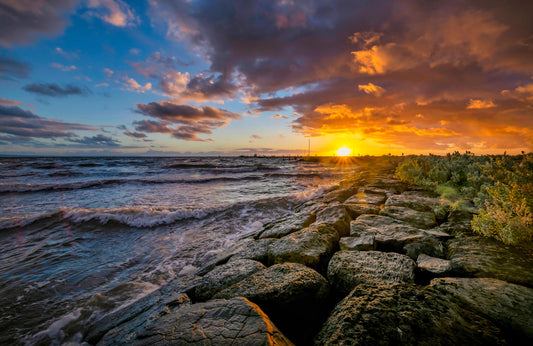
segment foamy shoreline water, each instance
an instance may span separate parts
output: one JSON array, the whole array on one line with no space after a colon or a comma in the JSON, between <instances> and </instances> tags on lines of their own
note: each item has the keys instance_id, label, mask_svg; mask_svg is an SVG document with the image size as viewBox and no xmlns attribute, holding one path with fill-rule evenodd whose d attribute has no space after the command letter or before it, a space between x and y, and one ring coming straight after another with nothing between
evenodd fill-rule
<instances>
[{"instance_id":1,"label":"foamy shoreline water","mask_svg":"<svg viewBox=\"0 0 533 346\"><path fill-rule=\"evenodd\" d=\"M236 239L260 229L263 224L291 211L295 206L321 193L355 168L328 164L287 161L280 159L220 158L142 159L120 158L98 159L77 158L71 159L18 159L3 161L0 184L5 203L0 219L1 275L5 282L0 288L0 326L5 332L0 333L0 340L33 343L44 338L53 342L80 341L76 329L106 313L140 298L174 278L189 275L232 245ZM98 184L99 179L110 183Z\"/></svg>"}]
</instances>

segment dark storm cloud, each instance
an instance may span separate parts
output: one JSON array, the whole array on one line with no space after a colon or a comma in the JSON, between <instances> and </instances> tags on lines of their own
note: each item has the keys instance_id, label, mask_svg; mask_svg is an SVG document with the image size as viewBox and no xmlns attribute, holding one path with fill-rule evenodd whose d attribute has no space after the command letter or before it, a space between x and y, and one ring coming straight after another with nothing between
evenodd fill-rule
<instances>
[{"instance_id":1,"label":"dark storm cloud","mask_svg":"<svg viewBox=\"0 0 533 346\"><path fill-rule=\"evenodd\" d=\"M148 104L137 104L137 112L144 115L159 119L158 121L149 120L145 120L134 122L135 129L142 132L163 133L170 133L174 137L178 139L190 141L212 141L212 139L204 139L198 136L198 134L211 134L214 129L226 126L231 120L242 119L241 115L227 110L206 106L199 108L188 105L181 105L170 102L152 102Z\"/></svg>"},{"instance_id":2,"label":"dark storm cloud","mask_svg":"<svg viewBox=\"0 0 533 346\"><path fill-rule=\"evenodd\" d=\"M64 87L54 83L32 83L23 87L23 89L29 92L46 96L55 97L64 97L72 95L86 96L92 93L88 88L84 87L80 87L72 84L66 84Z\"/></svg>"},{"instance_id":3,"label":"dark storm cloud","mask_svg":"<svg viewBox=\"0 0 533 346\"><path fill-rule=\"evenodd\" d=\"M71 131L78 130L93 131L97 129L90 126L81 124L63 122L51 119L47 119L39 116L28 110L25 110L14 106L8 107L0 105L0 133L10 135L14 137L4 137L4 140L22 138L49 138L74 137L77 135Z\"/></svg>"},{"instance_id":4,"label":"dark storm cloud","mask_svg":"<svg viewBox=\"0 0 533 346\"><path fill-rule=\"evenodd\" d=\"M136 132L126 131L123 133L127 136L138 139L142 138L146 138L148 136L145 134L140 132Z\"/></svg>"},{"instance_id":5,"label":"dark storm cloud","mask_svg":"<svg viewBox=\"0 0 533 346\"><path fill-rule=\"evenodd\" d=\"M13 58L3 54L0 54L0 79L11 80L14 78L27 78L31 69L29 65L25 63L19 61Z\"/></svg>"},{"instance_id":6,"label":"dark storm cloud","mask_svg":"<svg viewBox=\"0 0 533 346\"><path fill-rule=\"evenodd\" d=\"M68 138L68 141L74 143L81 144L88 147L120 147L120 142L112 138L113 137L106 136L102 134L100 134L90 137L86 136L82 138Z\"/></svg>"},{"instance_id":7,"label":"dark storm cloud","mask_svg":"<svg viewBox=\"0 0 533 346\"><path fill-rule=\"evenodd\" d=\"M77 0L41 0L37 1L29 0L0 0L0 46L7 47L22 43L28 43L43 35L54 35L61 32L65 26L67 22L65 14L73 10Z\"/></svg>"},{"instance_id":8,"label":"dark storm cloud","mask_svg":"<svg viewBox=\"0 0 533 346\"><path fill-rule=\"evenodd\" d=\"M533 124L531 118L533 103L533 26L533 2L484 0L431 2L417 0L351 1L335 0L298 1L265 1L243 2L230 0L189 2L183 1L152 2L152 9L167 21L169 37L184 41L201 51L210 65L210 72L222 76L235 85L230 76L236 76L242 91L251 96L258 111L273 111L291 107L298 115L292 126L294 131L308 135L351 134L383 144L409 149L434 148L526 148L533 142Z\"/></svg>"}]
</instances>

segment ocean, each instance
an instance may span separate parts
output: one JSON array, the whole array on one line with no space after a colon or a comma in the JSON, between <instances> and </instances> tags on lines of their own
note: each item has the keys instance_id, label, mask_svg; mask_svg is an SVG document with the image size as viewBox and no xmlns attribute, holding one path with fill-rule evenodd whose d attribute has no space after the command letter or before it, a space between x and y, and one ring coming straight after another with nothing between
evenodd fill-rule
<instances>
[{"instance_id":1,"label":"ocean","mask_svg":"<svg viewBox=\"0 0 533 346\"><path fill-rule=\"evenodd\" d=\"M143 297L169 281L192 275L201 267L230 247L239 239L262 228L263 224L289 213L298 205L323 192L357 167L350 165L338 165L335 161L321 162L290 160L279 157L211 157L154 158L138 157L85 158L81 157L33 158L0 158L0 344L80 343L86 324L106 314Z\"/></svg>"}]
</instances>

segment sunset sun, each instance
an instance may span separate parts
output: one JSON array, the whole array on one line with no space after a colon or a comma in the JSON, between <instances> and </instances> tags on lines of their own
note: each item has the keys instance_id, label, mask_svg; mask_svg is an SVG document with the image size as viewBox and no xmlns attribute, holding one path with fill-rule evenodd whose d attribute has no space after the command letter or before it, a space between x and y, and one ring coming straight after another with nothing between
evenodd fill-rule
<instances>
[{"instance_id":1,"label":"sunset sun","mask_svg":"<svg viewBox=\"0 0 533 346\"><path fill-rule=\"evenodd\" d=\"M336 155L341 157L348 156L352 153L352 150L346 146L342 146L336 151Z\"/></svg>"}]
</instances>

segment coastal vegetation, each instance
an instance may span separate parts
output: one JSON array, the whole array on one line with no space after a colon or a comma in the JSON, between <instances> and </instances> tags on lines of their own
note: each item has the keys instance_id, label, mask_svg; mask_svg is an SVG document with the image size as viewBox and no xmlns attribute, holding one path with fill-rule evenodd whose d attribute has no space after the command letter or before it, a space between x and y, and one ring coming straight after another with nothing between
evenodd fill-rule
<instances>
[{"instance_id":1,"label":"coastal vegetation","mask_svg":"<svg viewBox=\"0 0 533 346\"><path fill-rule=\"evenodd\" d=\"M396 177L405 182L429 188L441 196L441 204L434 212L443 214L453 210L469 208L469 203L473 202L478 211L471 223L473 231L481 235L491 237L499 240L506 244L519 245L531 245L533 241L533 153L511 156L507 155L493 156L476 156L469 152L463 153L456 152L443 156L409 156L396 167Z\"/></svg>"}]
</instances>

